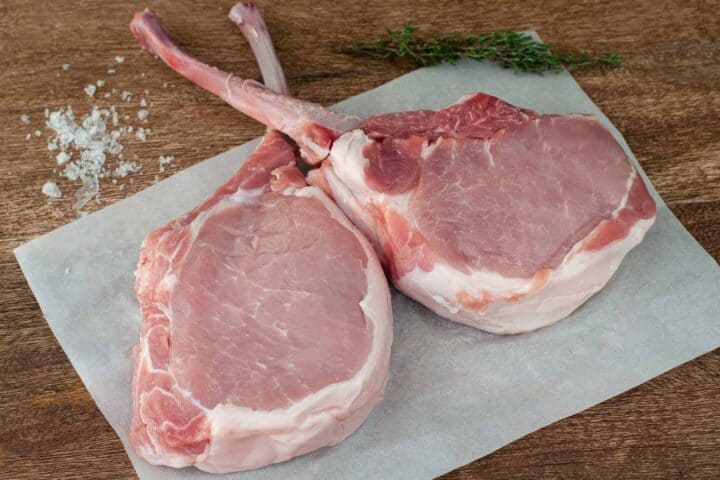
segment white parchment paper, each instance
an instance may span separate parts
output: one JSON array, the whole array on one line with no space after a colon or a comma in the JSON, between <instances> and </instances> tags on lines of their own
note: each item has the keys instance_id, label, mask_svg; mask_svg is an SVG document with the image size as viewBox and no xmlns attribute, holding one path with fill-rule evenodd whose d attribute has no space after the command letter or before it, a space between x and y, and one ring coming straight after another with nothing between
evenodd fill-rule
<instances>
[{"instance_id":1,"label":"white parchment paper","mask_svg":"<svg viewBox=\"0 0 720 480\"><path fill-rule=\"evenodd\" d=\"M285 463L250 472L226 475L234 479L424 479L434 477L485 455L537 429L603 401L720 345L720 268L679 223L653 190L658 206L657 221L642 244L630 253L609 285L568 318L536 333L507 337L491 335L441 319L422 306L395 292L393 299L395 331L390 377L385 398L356 433L337 446L326 448ZM135 195L19 247L15 254L50 326L99 407L124 444L141 480L218 478L191 468L179 470L148 465L128 448L131 407L132 346L137 342L141 319L133 291L133 274L141 242L148 232L200 203L231 175L255 145L253 141L198 164ZM446 106L468 92L485 91L520 106L548 113L579 112L597 115L610 129L637 166L637 162L621 136L567 73L540 76L516 74L492 65L464 61L458 65L421 69L339 104L335 109L363 116L386 112Z\"/></svg>"}]
</instances>

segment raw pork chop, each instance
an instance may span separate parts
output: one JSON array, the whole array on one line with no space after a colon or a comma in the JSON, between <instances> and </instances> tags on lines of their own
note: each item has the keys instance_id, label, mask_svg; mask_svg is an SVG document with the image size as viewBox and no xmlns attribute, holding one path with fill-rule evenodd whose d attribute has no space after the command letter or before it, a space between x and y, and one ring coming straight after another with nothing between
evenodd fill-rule
<instances>
[{"instance_id":1,"label":"raw pork chop","mask_svg":"<svg viewBox=\"0 0 720 480\"><path fill-rule=\"evenodd\" d=\"M251 469L278 462L342 440L356 430L382 396L387 378L392 337L392 320L387 282L372 247L319 188L307 186L300 171L294 167L295 149L278 131L270 131L234 177L198 208L150 234L144 242L136 276L136 290L143 316L141 339L134 352L136 360L133 382L134 412L130 443L148 462L176 467L195 466L210 473Z\"/></svg>"},{"instance_id":2,"label":"raw pork chop","mask_svg":"<svg viewBox=\"0 0 720 480\"><path fill-rule=\"evenodd\" d=\"M639 243L654 221L655 205L642 180L610 133L594 117L583 115L544 115L514 106L482 92L466 96L447 108L380 115L364 121L272 92L255 82L238 78L202 64L177 47L157 17L147 10L136 17L133 29L138 40L173 69L258 120L289 135L299 144L303 158L312 163L323 161L319 171L311 172L310 182L326 189L346 214L372 240L397 288L445 317L495 333L518 333L540 328L565 317L606 284L629 250Z\"/></svg>"}]
</instances>

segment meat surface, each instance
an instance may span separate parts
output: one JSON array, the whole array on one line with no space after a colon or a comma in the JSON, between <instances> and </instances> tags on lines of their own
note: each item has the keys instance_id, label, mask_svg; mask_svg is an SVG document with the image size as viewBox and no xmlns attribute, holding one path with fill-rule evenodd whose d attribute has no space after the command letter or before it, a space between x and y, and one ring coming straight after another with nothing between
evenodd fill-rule
<instances>
[{"instance_id":1,"label":"meat surface","mask_svg":"<svg viewBox=\"0 0 720 480\"><path fill-rule=\"evenodd\" d=\"M232 106L273 128L281 130L296 141L305 160L313 164L321 163L320 172L309 175L310 181L326 190L359 229L371 240L397 288L444 317L495 333L516 333L534 330L565 317L606 284L628 251L638 244L655 219L655 204L640 177L610 133L593 117L581 115L542 115L483 93L467 95L448 108L381 115L363 121L351 116L343 116L209 67L178 48L154 13L145 11L136 16L133 30L140 43L182 75L226 100Z\"/></svg>"},{"instance_id":2,"label":"meat surface","mask_svg":"<svg viewBox=\"0 0 720 480\"><path fill-rule=\"evenodd\" d=\"M256 468L337 443L357 429L383 394L388 372L393 329L387 280L370 244L321 190L307 185L296 165L296 149L281 133L271 130L233 178L199 207L151 233L144 241L136 275L136 290L143 318L141 339L134 351L132 446L148 462L180 468L193 465L208 472L227 472Z\"/></svg>"},{"instance_id":3,"label":"meat surface","mask_svg":"<svg viewBox=\"0 0 720 480\"><path fill-rule=\"evenodd\" d=\"M644 184L611 134L593 117L582 115L543 115L517 108L487 94L475 94L448 108L434 112L408 112L406 122L401 113L369 118L363 126L338 138L321 168L326 187L346 214L373 240L397 288L445 317L495 333L516 333L536 329L565 317L606 284L630 249L639 243L654 221L655 205Z\"/></svg>"}]
</instances>

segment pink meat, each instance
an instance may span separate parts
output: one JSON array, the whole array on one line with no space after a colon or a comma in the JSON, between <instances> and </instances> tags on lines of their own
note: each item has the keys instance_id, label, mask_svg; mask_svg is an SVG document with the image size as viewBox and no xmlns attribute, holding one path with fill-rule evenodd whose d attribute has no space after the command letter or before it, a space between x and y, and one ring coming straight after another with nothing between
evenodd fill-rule
<instances>
[{"instance_id":1,"label":"pink meat","mask_svg":"<svg viewBox=\"0 0 720 480\"><path fill-rule=\"evenodd\" d=\"M372 338L372 325L367 323L359 304L366 294L365 266L367 258L354 235L328 215L324 205L316 199L289 197L276 193L267 193L253 205L235 204L214 213L189 233L191 244L180 258L173 256L173 273L177 280L167 307L173 318L171 334L174 339L170 365L180 387L191 392L204 407L211 408L223 402L259 410L283 408L330 384L345 381L354 376L366 361Z\"/></svg>"},{"instance_id":2,"label":"pink meat","mask_svg":"<svg viewBox=\"0 0 720 480\"><path fill-rule=\"evenodd\" d=\"M441 138L427 156L409 155L403 162L417 164L422 172L413 192L411 210L415 223L438 256L462 272L471 269L497 272L503 276L531 278L538 270L557 267L575 244L587 236L600 222L610 219L628 191L628 180L633 170L622 150L603 127L594 118L575 115L546 115L520 122L486 141L469 138ZM635 213L635 220L654 216L654 204L645 190L644 195L633 198L638 203L626 205ZM378 182L368 175L367 184L372 188ZM416 142L416 136L404 142ZM638 178L638 185L645 187Z\"/></svg>"}]
</instances>

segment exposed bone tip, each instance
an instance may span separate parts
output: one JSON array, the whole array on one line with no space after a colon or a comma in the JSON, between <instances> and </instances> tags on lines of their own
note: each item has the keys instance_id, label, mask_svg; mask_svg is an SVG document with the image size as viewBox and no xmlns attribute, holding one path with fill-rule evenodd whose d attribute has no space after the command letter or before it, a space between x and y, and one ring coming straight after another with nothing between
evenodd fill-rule
<instances>
[{"instance_id":1,"label":"exposed bone tip","mask_svg":"<svg viewBox=\"0 0 720 480\"><path fill-rule=\"evenodd\" d=\"M244 24L245 20L245 15L258 8L255 2L239 2L233 6L228 15L231 21L232 21L238 25Z\"/></svg>"}]
</instances>

